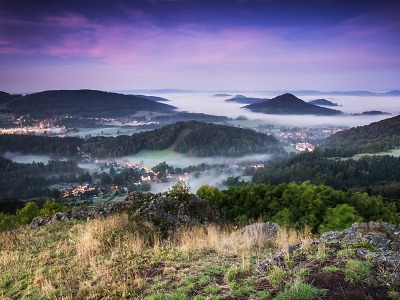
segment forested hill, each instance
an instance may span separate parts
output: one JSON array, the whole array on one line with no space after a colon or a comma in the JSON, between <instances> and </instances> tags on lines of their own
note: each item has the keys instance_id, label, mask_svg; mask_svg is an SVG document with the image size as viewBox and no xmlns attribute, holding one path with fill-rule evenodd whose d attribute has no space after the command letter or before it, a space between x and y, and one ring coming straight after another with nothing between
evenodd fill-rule
<instances>
[{"instance_id":1,"label":"forested hill","mask_svg":"<svg viewBox=\"0 0 400 300\"><path fill-rule=\"evenodd\" d=\"M270 99L263 98L247 97L243 95L236 95L235 97L225 100L225 102L231 102L247 104L262 103L267 101Z\"/></svg>"},{"instance_id":2,"label":"forested hill","mask_svg":"<svg viewBox=\"0 0 400 300\"><path fill-rule=\"evenodd\" d=\"M314 105L331 106L338 106L338 104L325 99L317 99L307 102Z\"/></svg>"},{"instance_id":3,"label":"forested hill","mask_svg":"<svg viewBox=\"0 0 400 300\"><path fill-rule=\"evenodd\" d=\"M400 114L398 116L390 118L364 126L360 126L336 133L323 141L321 147L325 149L334 149L348 151L355 153L367 152L371 152L373 153L388 150L400 146Z\"/></svg>"},{"instance_id":4,"label":"forested hill","mask_svg":"<svg viewBox=\"0 0 400 300\"><path fill-rule=\"evenodd\" d=\"M8 102L9 101L15 98L21 97L23 95L15 94L16 95L0 91L0 103Z\"/></svg>"},{"instance_id":5,"label":"forested hill","mask_svg":"<svg viewBox=\"0 0 400 300\"><path fill-rule=\"evenodd\" d=\"M396 199L400 199L400 157L395 157L387 155L381 156L364 156L358 160L350 159L337 159L327 158L324 151L317 149L316 151L299 155L287 160L274 163L264 168L258 169L256 173L253 177L253 182L261 183L277 184L291 182L301 182L310 181L315 184L323 184L338 189L367 192L378 195L382 195L389 198Z\"/></svg>"},{"instance_id":6,"label":"forested hill","mask_svg":"<svg viewBox=\"0 0 400 300\"><path fill-rule=\"evenodd\" d=\"M283 150L278 141L274 137L259 133L249 129L244 129L195 121L175 123L152 131L143 132L130 136L119 136L114 138L104 137L92 138L86 141L83 146L84 151L99 157L113 156L115 157L127 155L138 152L142 150L161 150L169 148L178 152L196 156L237 156L255 153L259 153L282 154Z\"/></svg>"},{"instance_id":7,"label":"forested hill","mask_svg":"<svg viewBox=\"0 0 400 300\"><path fill-rule=\"evenodd\" d=\"M72 157L78 154L78 147L85 153L98 157L119 157L134 154L142 150L160 150L169 149L195 156L238 156L247 154L260 153L280 154L284 152L277 139L271 136L251 130L194 121L180 122L151 131L143 132L129 136L107 137L93 137L85 140L80 138L67 138L17 135L0 135L0 154L8 151L35 154L52 154L56 156L63 156Z\"/></svg>"},{"instance_id":8,"label":"forested hill","mask_svg":"<svg viewBox=\"0 0 400 300\"><path fill-rule=\"evenodd\" d=\"M57 115L71 115L81 117L119 117L133 114L138 111L165 112L171 112L175 107L163 103L157 102L134 95L126 95L93 90L51 90L32 94L16 98L8 104L8 109L17 114L29 114L34 117L47 117Z\"/></svg>"},{"instance_id":9,"label":"forested hill","mask_svg":"<svg viewBox=\"0 0 400 300\"><path fill-rule=\"evenodd\" d=\"M337 115L343 113L340 111L314 105L306 102L298 98L292 94L287 93L264 102L260 103L251 104L243 107L252 111L257 112L269 114L287 114L302 115L306 114L317 115Z\"/></svg>"}]
</instances>

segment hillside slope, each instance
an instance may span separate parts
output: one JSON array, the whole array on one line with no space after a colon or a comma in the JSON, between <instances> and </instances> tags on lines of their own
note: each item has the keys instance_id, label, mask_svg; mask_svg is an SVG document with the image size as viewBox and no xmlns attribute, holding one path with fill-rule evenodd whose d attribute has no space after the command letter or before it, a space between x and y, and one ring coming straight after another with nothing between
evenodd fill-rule
<instances>
[{"instance_id":1,"label":"hillside slope","mask_svg":"<svg viewBox=\"0 0 400 300\"><path fill-rule=\"evenodd\" d=\"M195 156L237 156L258 153L280 154L284 152L277 139L271 136L248 129L244 129L195 121L179 122L155 130L138 133L130 136L106 137L93 137L85 140L77 137L71 138L17 135L0 135L0 154L7 151L34 154L50 154L56 156L63 156L72 157L78 155L78 147L85 153L98 157L119 157L134 154L142 150L162 150L173 147L175 151Z\"/></svg>"},{"instance_id":2,"label":"hillside slope","mask_svg":"<svg viewBox=\"0 0 400 300\"><path fill-rule=\"evenodd\" d=\"M337 115L342 113L340 111L314 105L306 102L298 98L292 94L287 93L261 103L252 104L242 107L250 110L254 112L258 112L268 114L285 114L302 115L306 114L315 115Z\"/></svg>"},{"instance_id":3,"label":"hillside slope","mask_svg":"<svg viewBox=\"0 0 400 300\"><path fill-rule=\"evenodd\" d=\"M173 146L175 151L195 156L238 156L255 153L264 153L277 154L282 153L282 149L277 139L269 135L258 133L249 129L243 129L223 125L219 125L194 121L180 122L151 131L139 133L131 136L121 136L113 138L92 138L87 140L83 146L83 151L99 156L123 156L138 152L142 150L162 150Z\"/></svg>"},{"instance_id":4,"label":"hillside slope","mask_svg":"<svg viewBox=\"0 0 400 300\"><path fill-rule=\"evenodd\" d=\"M11 94L1 91L0 92L0 104L3 103L10 101L14 99L23 96L18 94L13 95L15 94Z\"/></svg>"},{"instance_id":5,"label":"hillside slope","mask_svg":"<svg viewBox=\"0 0 400 300\"><path fill-rule=\"evenodd\" d=\"M80 117L118 117L133 114L138 111L165 112L171 112L175 107L163 103L157 102L141 97L133 95L126 95L93 90L51 90L18 97L8 105L10 111L19 114L29 114L34 117L47 117L57 115L70 115Z\"/></svg>"},{"instance_id":6,"label":"hillside slope","mask_svg":"<svg viewBox=\"0 0 400 300\"><path fill-rule=\"evenodd\" d=\"M317 99L307 102L314 105L331 106L338 106L338 104L325 99Z\"/></svg>"},{"instance_id":7,"label":"hillside slope","mask_svg":"<svg viewBox=\"0 0 400 300\"><path fill-rule=\"evenodd\" d=\"M382 121L372 123L368 125L355 127L350 129L335 133L322 142L321 147L325 149L341 149L358 153L365 152L374 152L385 151L400 146L400 115L394 117L382 120Z\"/></svg>"},{"instance_id":8,"label":"hillside slope","mask_svg":"<svg viewBox=\"0 0 400 300\"><path fill-rule=\"evenodd\" d=\"M213 221L215 215L207 202L193 195L184 200L170 193L158 194L144 194L132 193L121 203L108 203L97 209L81 208L36 219L28 227L9 233L0 233L2 240L0 244L0 288L5 299L185 299L385 299L398 299L398 267L400 254L398 248L400 242L398 225L377 222L357 223L342 232L329 232L316 239L311 239L307 233L288 231L274 223L256 223L232 232L225 226L209 225L208 220Z\"/></svg>"}]
</instances>

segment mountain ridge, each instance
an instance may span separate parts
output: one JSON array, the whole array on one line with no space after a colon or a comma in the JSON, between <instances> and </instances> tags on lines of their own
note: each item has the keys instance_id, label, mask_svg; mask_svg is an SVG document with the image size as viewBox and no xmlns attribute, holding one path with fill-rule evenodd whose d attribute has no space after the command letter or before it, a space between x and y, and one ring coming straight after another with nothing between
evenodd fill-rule
<instances>
[{"instance_id":1,"label":"mountain ridge","mask_svg":"<svg viewBox=\"0 0 400 300\"><path fill-rule=\"evenodd\" d=\"M400 146L400 115L375 122L368 125L355 127L342 131L336 133L324 140L321 144L321 148L340 149L349 150L357 152L376 152L385 151Z\"/></svg>"},{"instance_id":2,"label":"mountain ridge","mask_svg":"<svg viewBox=\"0 0 400 300\"><path fill-rule=\"evenodd\" d=\"M0 153L8 151L35 154L53 154L61 156L73 157L78 155L78 147L85 153L98 157L121 157L137 153L142 150L164 150L174 145L174 151L194 156L238 156L246 154L262 153L279 154L284 153L278 140L272 136L246 129L195 121L188 121L175 123L155 130L141 132L129 136L123 135L115 137L92 137L88 139L73 137L56 137L13 135L0 135ZM187 131L185 135L180 133Z\"/></svg>"},{"instance_id":3,"label":"mountain ridge","mask_svg":"<svg viewBox=\"0 0 400 300\"><path fill-rule=\"evenodd\" d=\"M132 95L125 95L116 93L84 89L82 90L50 90L18 97L8 103L8 108L11 112L19 114L29 114L34 117L48 117L54 115L71 115L83 117L116 117L129 115L139 111L164 112L172 112L176 107L147 99L143 97Z\"/></svg>"},{"instance_id":4,"label":"mountain ridge","mask_svg":"<svg viewBox=\"0 0 400 300\"><path fill-rule=\"evenodd\" d=\"M340 111L314 105L306 102L289 93L285 93L287 94L280 95L267 101L260 103L252 104L244 106L243 108L248 109L254 112L258 112L268 114L280 114L285 115L289 114L296 115L304 115L308 114L313 115L338 115L343 113Z\"/></svg>"}]
</instances>

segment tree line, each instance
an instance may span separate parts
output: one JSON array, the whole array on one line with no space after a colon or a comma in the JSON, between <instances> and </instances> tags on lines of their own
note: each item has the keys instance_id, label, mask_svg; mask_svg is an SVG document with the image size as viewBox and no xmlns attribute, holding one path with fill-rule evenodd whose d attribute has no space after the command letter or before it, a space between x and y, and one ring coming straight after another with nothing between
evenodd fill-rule
<instances>
[{"instance_id":1,"label":"tree line","mask_svg":"<svg viewBox=\"0 0 400 300\"><path fill-rule=\"evenodd\" d=\"M253 177L253 182L260 183L278 184L289 182L303 182L308 180L315 184L322 184L330 186L336 189L343 189L357 191L366 191L372 194L379 194L391 198L399 198L400 194L400 157L396 157L387 155L375 156L364 156L357 160L353 159L333 158L325 158L326 152L317 150L311 153L307 153L296 156L288 160L272 163L263 168L257 170Z\"/></svg>"},{"instance_id":2,"label":"tree line","mask_svg":"<svg viewBox=\"0 0 400 300\"><path fill-rule=\"evenodd\" d=\"M58 183L69 182L82 182L91 181L91 176L86 172L79 168L76 162L70 161L51 160L46 164L41 162L23 163L12 162L11 160L0 157L0 198L8 198L13 197L26 199L26 198L46 196L54 198L58 198L61 194L58 190L46 188L47 186Z\"/></svg>"},{"instance_id":3,"label":"tree line","mask_svg":"<svg viewBox=\"0 0 400 300\"><path fill-rule=\"evenodd\" d=\"M224 221L239 224L245 224L256 221L261 218L265 221L272 221L284 226L294 226L298 228L308 227L313 233L335 230L343 230L355 222L366 221L385 221L395 223L400 222L400 211L395 201L387 200L380 196L371 196L366 193L357 192L353 193L334 189L324 185L316 185L309 182L297 183L292 182L275 185L260 183L247 185L243 187L231 187L225 191L206 185L201 187L197 192L198 196L209 201L212 207L217 210Z\"/></svg>"},{"instance_id":4,"label":"tree line","mask_svg":"<svg viewBox=\"0 0 400 300\"><path fill-rule=\"evenodd\" d=\"M237 156L252 153L263 153L280 154L284 152L278 141L273 137L247 129L236 128L223 125L218 125L193 121L187 122L178 122L155 130L137 133L129 136L105 137L93 137L86 139L74 137L53 137L22 135L0 135L0 153L8 151L35 154L51 154L56 157L75 157L82 151L97 157L118 157L135 154L142 150L163 150L171 147L178 152L199 156L211 156L218 155Z\"/></svg>"},{"instance_id":5,"label":"tree line","mask_svg":"<svg viewBox=\"0 0 400 300\"><path fill-rule=\"evenodd\" d=\"M350 151L353 153L375 153L392 149L400 146L400 115L395 117L386 119L378 122L375 122L365 126L360 126L336 133L322 142L321 146L325 149L333 149Z\"/></svg>"},{"instance_id":6,"label":"tree line","mask_svg":"<svg viewBox=\"0 0 400 300\"><path fill-rule=\"evenodd\" d=\"M17 227L29 224L36 217L50 217L56 213L62 211L66 211L70 209L70 207L56 202L52 200L47 200L44 202L35 202L33 201L25 203L25 205L15 211L16 212L6 213L0 212L0 232L13 229Z\"/></svg>"}]
</instances>

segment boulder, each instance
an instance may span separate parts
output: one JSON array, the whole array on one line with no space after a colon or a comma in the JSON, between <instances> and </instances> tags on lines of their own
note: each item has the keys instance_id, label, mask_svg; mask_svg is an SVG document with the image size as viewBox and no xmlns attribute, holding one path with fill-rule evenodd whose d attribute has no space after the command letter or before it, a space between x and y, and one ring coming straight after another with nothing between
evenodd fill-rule
<instances>
[{"instance_id":1,"label":"boulder","mask_svg":"<svg viewBox=\"0 0 400 300\"><path fill-rule=\"evenodd\" d=\"M183 199L177 196L170 195L169 193L158 193L158 194L134 192L129 194L124 201L118 202L111 201L97 207L89 208L76 208L72 210L64 212L59 212L48 218L37 217L30 223L29 228L35 228L45 225L52 224L58 221L63 222L67 222L71 220L84 220L105 217L114 213L123 211L127 211L132 222L142 223L144 222L149 223L159 231L167 234L174 230L179 226L195 226L211 222L216 220L216 215L207 201L198 197L194 194L188 195Z\"/></svg>"},{"instance_id":2,"label":"boulder","mask_svg":"<svg viewBox=\"0 0 400 300\"><path fill-rule=\"evenodd\" d=\"M356 249L356 256L360 259L367 259L382 266L386 269L393 272L396 278L400 278L399 270L400 262L400 226L384 222L371 222L366 223L354 223L351 227L341 231L334 231L323 233L319 239L313 239L305 241L289 246L281 251L276 253L274 256L263 261L258 265L256 271L260 272L264 272L275 265L280 265L284 264L284 253L297 253L301 251L304 244L324 244L328 247L348 244Z\"/></svg>"}]
</instances>

